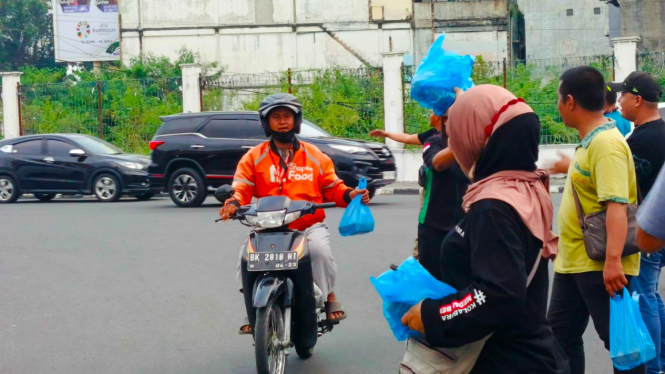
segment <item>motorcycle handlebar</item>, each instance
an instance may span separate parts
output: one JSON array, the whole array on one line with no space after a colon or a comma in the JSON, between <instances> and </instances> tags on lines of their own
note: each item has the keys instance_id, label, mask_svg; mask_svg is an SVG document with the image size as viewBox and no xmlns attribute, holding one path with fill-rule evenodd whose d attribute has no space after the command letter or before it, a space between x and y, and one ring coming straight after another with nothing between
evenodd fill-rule
<instances>
[{"instance_id":1,"label":"motorcycle handlebar","mask_svg":"<svg viewBox=\"0 0 665 374\"><path fill-rule=\"evenodd\" d=\"M238 208L235 214L228 218L234 220L241 219L244 217L244 213L250 208L249 204L248 206L243 206ZM314 204L312 207L312 212L318 209L321 209L332 208L336 207L336 203L323 203L321 204ZM215 222L219 222L223 219L219 218L221 219L216 219Z\"/></svg>"},{"instance_id":2,"label":"motorcycle handlebar","mask_svg":"<svg viewBox=\"0 0 665 374\"><path fill-rule=\"evenodd\" d=\"M323 203L321 204L314 204L313 208L316 210L317 209L321 209L332 208L336 207L336 203Z\"/></svg>"}]
</instances>

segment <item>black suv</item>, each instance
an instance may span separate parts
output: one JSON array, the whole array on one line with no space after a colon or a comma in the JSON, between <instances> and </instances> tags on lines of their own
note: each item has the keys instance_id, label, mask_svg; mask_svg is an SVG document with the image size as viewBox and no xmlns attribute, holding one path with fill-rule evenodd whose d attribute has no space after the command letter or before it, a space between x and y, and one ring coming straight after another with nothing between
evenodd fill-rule
<instances>
[{"instance_id":1,"label":"black suv","mask_svg":"<svg viewBox=\"0 0 665 374\"><path fill-rule=\"evenodd\" d=\"M204 112L173 115L162 117L163 122L150 143L152 154L152 162L148 168L151 187L165 189L179 207L192 207L201 205L209 192L213 192L218 187L232 182L237 165L244 154L250 149L267 140L257 112ZM365 177L372 196L377 188L394 182L396 178L396 168L393 156L384 144L366 142L336 138L317 126L304 120L299 138L316 146L333 160L338 175L349 187L356 187L360 178Z\"/></svg>"}]
</instances>

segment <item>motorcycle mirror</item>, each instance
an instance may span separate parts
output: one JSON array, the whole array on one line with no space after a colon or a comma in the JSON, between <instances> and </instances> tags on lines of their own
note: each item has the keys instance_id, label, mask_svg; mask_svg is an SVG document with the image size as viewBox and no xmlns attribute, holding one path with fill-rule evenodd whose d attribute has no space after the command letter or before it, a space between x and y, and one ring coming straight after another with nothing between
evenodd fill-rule
<instances>
[{"instance_id":1,"label":"motorcycle mirror","mask_svg":"<svg viewBox=\"0 0 665 374\"><path fill-rule=\"evenodd\" d=\"M230 198L234 195L235 191L235 189L230 185L224 185L216 189L215 194L216 198L220 200L220 201L224 201Z\"/></svg>"}]
</instances>

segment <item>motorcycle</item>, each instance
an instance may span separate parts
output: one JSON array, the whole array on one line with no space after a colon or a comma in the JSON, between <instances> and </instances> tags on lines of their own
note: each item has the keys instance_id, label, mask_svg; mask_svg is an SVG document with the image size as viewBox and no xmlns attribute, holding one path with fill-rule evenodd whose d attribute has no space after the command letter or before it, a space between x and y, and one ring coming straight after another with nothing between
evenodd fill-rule
<instances>
[{"instance_id":1,"label":"motorcycle","mask_svg":"<svg viewBox=\"0 0 665 374\"><path fill-rule=\"evenodd\" d=\"M316 210L335 207L334 203L317 204L306 201L293 201L285 196L271 196L259 199L256 203L240 207L231 218L253 228L246 245L246 253L242 256L241 273L246 309L255 344L255 360L258 374L284 374L290 347L294 347L298 356L304 359L311 357L318 338L331 331L339 322L329 322L325 313L323 294L313 281L311 262L305 233L289 229L288 224L307 214L313 214ZM234 195L233 187L226 185L216 189L215 195L222 202Z\"/></svg>"}]
</instances>

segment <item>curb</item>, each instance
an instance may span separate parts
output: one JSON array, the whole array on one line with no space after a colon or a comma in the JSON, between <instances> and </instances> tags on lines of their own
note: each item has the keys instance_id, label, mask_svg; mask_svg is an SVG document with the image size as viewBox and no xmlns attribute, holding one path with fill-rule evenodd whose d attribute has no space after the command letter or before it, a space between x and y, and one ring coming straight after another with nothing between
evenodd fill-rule
<instances>
[{"instance_id":1,"label":"curb","mask_svg":"<svg viewBox=\"0 0 665 374\"><path fill-rule=\"evenodd\" d=\"M377 190L376 195L418 195L420 188L381 188ZM550 186L550 194L556 194L563 193L564 189L563 185L558 186Z\"/></svg>"},{"instance_id":2,"label":"curb","mask_svg":"<svg viewBox=\"0 0 665 374\"><path fill-rule=\"evenodd\" d=\"M564 189L564 186L562 185L558 186L550 186L550 193L563 193Z\"/></svg>"},{"instance_id":3,"label":"curb","mask_svg":"<svg viewBox=\"0 0 665 374\"><path fill-rule=\"evenodd\" d=\"M420 192L420 188L381 188L377 190L376 194L379 195L419 195Z\"/></svg>"}]
</instances>

